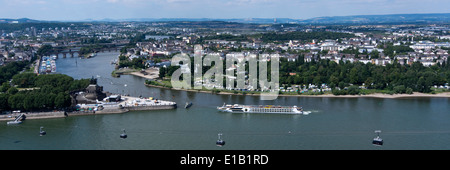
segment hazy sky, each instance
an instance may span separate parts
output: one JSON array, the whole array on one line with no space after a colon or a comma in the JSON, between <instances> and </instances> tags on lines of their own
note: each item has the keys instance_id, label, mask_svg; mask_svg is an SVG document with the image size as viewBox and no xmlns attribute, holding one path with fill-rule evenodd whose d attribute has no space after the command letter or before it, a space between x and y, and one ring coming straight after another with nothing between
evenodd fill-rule
<instances>
[{"instance_id":1,"label":"hazy sky","mask_svg":"<svg viewBox=\"0 0 450 170\"><path fill-rule=\"evenodd\" d=\"M327 16L363 15L384 14L427 13L450 13L450 0L0 0L0 18L28 18L42 20L70 20L101 19L108 18L115 19L138 18L281 18L306 19L314 17Z\"/></svg>"}]
</instances>

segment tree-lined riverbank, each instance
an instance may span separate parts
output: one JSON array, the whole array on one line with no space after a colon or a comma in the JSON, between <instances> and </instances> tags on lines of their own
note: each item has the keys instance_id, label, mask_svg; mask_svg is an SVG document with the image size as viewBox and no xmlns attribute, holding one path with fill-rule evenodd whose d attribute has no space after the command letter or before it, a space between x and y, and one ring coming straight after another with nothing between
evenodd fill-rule
<instances>
[{"instance_id":1,"label":"tree-lined riverbank","mask_svg":"<svg viewBox=\"0 0 450 170\"><path fill-rule=\"evenodd\" d=\"M314 94L278 94L278 96L304 97L326 97L347 98L362 97L385 98L406 98L411 97L409 98L420 97L446 97L450 98L450 92L445 92L433 94L415 92L411 94L394 94L378 93L364 94L352 95L348 94L346 95L335 95L331 93L319 94L320 93ZM188 91L193 92L197 92L217 94L224 95L239 95L260 96L262 92L240 92L242 91L218 90L219 89L209 90L205 88L200 90L198 89L176 89L167 84L171 82L165 81L161 83L154 81L146 81L145 85L149 87L163 88L167 89L176 90Z\"/></svg>"}]
</instances>

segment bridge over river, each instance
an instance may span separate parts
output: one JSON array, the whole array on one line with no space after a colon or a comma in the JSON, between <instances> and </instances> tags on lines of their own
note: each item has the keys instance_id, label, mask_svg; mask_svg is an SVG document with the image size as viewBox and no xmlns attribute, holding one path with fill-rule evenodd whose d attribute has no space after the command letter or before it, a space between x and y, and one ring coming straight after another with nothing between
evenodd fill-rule
<instances>
[{"instance_id":1,"label":"bridge over river","mask_svg":"<svg viewBox=\"0 0 450 170\"><path fill-rule=\"evenodd\" d=\"M62 54L63 58L66 58L67 56L74 57L76 53L79 57L82 46L83 47L90 47L93 45L89 44L87 45L67 46L59 46L53 47L51 51L47 53L43 54L46 55L52 56L54 55L58 57L59 57L59 54ZM105 44L97 44L101 46L98 48L92 48L94 53L103 52L109 52L118 51L126 45L127 44L119 43L121 44L113 43L109 43Z\"/></svg>"}]
</instances>

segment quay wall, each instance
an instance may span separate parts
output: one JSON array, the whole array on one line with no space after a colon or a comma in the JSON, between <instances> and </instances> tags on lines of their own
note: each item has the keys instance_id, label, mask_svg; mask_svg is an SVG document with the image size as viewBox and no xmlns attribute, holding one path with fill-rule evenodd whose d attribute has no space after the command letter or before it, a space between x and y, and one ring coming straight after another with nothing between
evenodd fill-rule
<instances>
[{"instance_id":1,"label":"quay wall","mask_svg":"<svg viewBox=\"0 0 450 170\"><path fill-rule=\"evenodd\" d=\"M67 116L66 112L62 111L55 111L53 112L22 112L26 115L25 120L28 119L36 119L53 118L62 118ZM16 116L20 115L20 113L14 113L12 114L0 115L0 121L10 121L14 120Z\"/></svg>"},{"instance_id":2,"label":"quay wall","mask_svg":"<svg viewBox=\"0 0 450 170\"><path fill-rule=\"evenodd\" d=\"M63 111L45 112L24 112L26 117L25 120L28 119L34 119L55 118L63 118L68 116L89 115L102 114L106 114L125 113L131 111L157 110L176 109L178 105L174 104L169 104L171 105L164 105L142 106L127 106L123 108L114 107L112 108L106 108L102 110L96 111L85 111L67 112ZM16 116L20 115L20 113L13 113L11 114L6 114L0 115L0 121L10 121L14 120Z\"/></svg>"},{"instance_id":3,"label":"quay wall","mask_svg":"<svg viewBox=\"0 0 450 170\"><path fill-rule=\"evenodd\" d=\"M130 110L126 109L115 108L113 109L106 109L95 111L79 111L69 112L68 115L70 116L87 115L104 114L108 114L121 113L125 113L129 111Z\"/></svg>"},{"instance_id":4,"label":"quay wall","mask_svg":"<svg viewBox=\"0 0 450 170\"><path fill-rule=\"evenodd\" d=\"M55 112L33 112L25 114L27 120L28 119L33 119L50 118L59 118L66 117L67 115L65 111L57 111Z\"/></svg>"},{"instance_id":5,"label":"quay wall","mask_svg":"<svg viewBox=\"0 0 450 170\"><path fill-rule=\"evenodd\" d=\"M160 110L171 109L175 109L177 108L176 104L171 104L173 105L161 105L145 106L125 106L123 107L131 111L135 111L150 110Z\"/></svg>"},{"instance_id":6,"label":"quay wall","mask_svg":"<svg viewBox=\"0 0 450 170\"><path fill-rule=\"evenodd\" d=\"M108 114L125 113L131 111L135 111L154 110L159 110L172 109L176 109L176 104L174 105L166 105L146 106L128 106L121 108L118 107L106 108L102 110L94 111L84 111L70 112L69 111L68 116L87 115L104 114Z\"/></svg>"}]
</instances>

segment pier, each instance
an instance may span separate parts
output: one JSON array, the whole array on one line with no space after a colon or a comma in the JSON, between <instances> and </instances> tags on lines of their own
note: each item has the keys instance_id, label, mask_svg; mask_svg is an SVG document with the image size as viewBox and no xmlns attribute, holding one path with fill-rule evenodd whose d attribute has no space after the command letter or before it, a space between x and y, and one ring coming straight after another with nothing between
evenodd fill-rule
<instances>
[{"instance_id":1,"label":"pier","mask_svg":"<svg viewBox=\"0 0 450 170\"><path fill-rule=\"evenodd\" d=\"M30 119L35 119L58 118L63 118L69 116L88 115L103 114L107 114L126 113L132 111L160 110L176 109L177 105L176 102L159 100L155 99L152 100L143 98L125 96L120 102L100 102L97 104L79 104L76 111L61 111L39 112L31 112L15 113L0 115L0 121L8 121L7 124L20 124L25 118Z\"/></svg>"},{"instance_id":2,"label":"pier","mask_svg":"<svg viewBox=\"0 0 450 170\"><path fill-rule=\"evenodd\" d=\"M177 106L175 102L170 101L166 101L162 100L154 99L152 97L148 98L144 98L130 97L126 96L123 101L118 104L121 105L125 108L129 109L130 110L152 110L171 109L175 109Z\"/></svg>"},{"instance_id":3,"label":"pier","mask_svg":"<svg viewBox=\"0 0 450 170\"><path fill-rule=\"evenodd\" d=\"M118 95L114 95L107 97L104 101L99 101L95 104L78 104L76 107L76 111L68 112L68 116L77 115L85 115L100 114L104 114L125 113L131 111L159 110L176 109L177 107L176 102L160 100L159 99L147 98L132 97L128 96L122 97Z\"/></svg>"},{"instance_id":4,"label":"pier","mask_svg":"<svg viewBox=\"0 0 450 170\"><path fill-rule=\"evenodd\" d=\"M22 119L23 121L25 117L23 113L20 113L19 116L18 116L12 121L7 122L8 126L10 124L18 124L22 123Z\"/></svg>"},{"instance_id":5,"label":"pier","mask_svg":"<svg viewBox=\"0 0 450 170\"><path fill-rule=\"evenodd\" d=\"M0 121L9 121L6 123L9 124L19 124L26 119L28 120L31 119L37 119L56 118L62 118L67 116L66 112L64 111L46 111L42 112L29 112L15 113L0 115ZM9 122L11 122L11 123L7 123Z\"/></svg>"}]
</instances>

